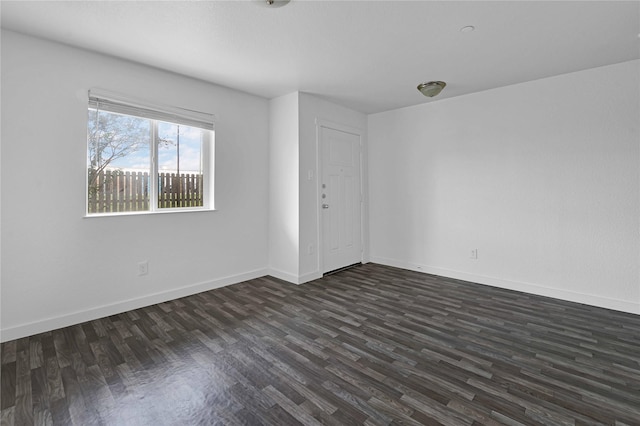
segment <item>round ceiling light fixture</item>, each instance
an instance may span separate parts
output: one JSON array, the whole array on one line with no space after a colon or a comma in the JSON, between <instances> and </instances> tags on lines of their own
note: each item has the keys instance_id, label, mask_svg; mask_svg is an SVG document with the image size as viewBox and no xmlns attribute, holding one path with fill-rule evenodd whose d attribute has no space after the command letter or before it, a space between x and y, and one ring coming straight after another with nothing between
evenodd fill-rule
<instances>
[{"instance_id":1,"label":"round ceiling light fixture","mask_svg":"<svg viewBox=\"0 0 640 426\"><path fill-rule=\"evenodd\" d=\"M254 0L254 3L255 2L261 6L268 8L278 8L286 5L291 1L289 0Z\"/></svg>"},{"instance_id":2,"label":"round ceiling light fixture","mask_svg":"<svg viewBox=\"0 0 640 426\"><path fill-rule=\"evenodd\" d=\"M469 26L465 26L460 29L460 32L465 33L473 32L475 29L475 27L470 25Z\"/></svg>"},{"instance_id":3,"label":"round ceiling light fixture","mask_svg":"<svg viewBox=\"0 0 640 426\"><path fill-rule=\"evenodd\" d=\"M431 82L422 83L417 86L417 88L424 96L428 97L432 97L436 96L443 90L446 85L446 83L442 81L429 81Z\"/></svg>"}]
</instances>

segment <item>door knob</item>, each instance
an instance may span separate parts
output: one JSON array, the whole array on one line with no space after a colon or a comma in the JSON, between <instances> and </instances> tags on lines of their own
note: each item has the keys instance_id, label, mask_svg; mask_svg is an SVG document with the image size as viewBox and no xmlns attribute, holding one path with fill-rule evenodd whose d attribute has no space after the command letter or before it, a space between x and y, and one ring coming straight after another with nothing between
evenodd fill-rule
<instances>
[{"instance_id":1,"label":"door knob","mask_svg":"<svg viewBox=\"0 0 640 426\"><path fill-rule=\"evenodd\" d=\"M322 204L322 208L324 209L328 209L329 207L329 205L327 204Z\"/></svg>"}]
</instances>

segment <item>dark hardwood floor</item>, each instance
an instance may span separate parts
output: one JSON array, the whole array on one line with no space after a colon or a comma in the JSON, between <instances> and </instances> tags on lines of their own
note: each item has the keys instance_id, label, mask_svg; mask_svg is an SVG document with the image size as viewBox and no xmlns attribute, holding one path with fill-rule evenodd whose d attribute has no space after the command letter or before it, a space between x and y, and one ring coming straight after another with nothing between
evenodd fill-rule
<instances>
[{"instance_id":1,"label":"dark hardwood floor","mask_svg":"<svg viewBox=\"0 0 640 426\"><path fill-rule=\"evenodd\" d=\"M503 424L512 425L640 425L640 316L509 291L367 263L298 287L267 277L2 344L1 420L3 425L235 425L317 425Z\"/></svg>"}]
</instances>

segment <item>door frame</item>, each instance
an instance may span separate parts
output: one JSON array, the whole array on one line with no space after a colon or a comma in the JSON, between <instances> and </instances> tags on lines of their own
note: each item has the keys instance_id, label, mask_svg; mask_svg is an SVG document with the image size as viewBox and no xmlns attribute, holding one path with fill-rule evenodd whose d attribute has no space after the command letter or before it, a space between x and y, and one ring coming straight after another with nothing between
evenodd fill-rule
<instances>
[{"instance_id":1,"label":"door frame","mask_svg":"<svg viewBox=\"0 0 640 426\"><path fill-rule=\"evenodd\" d=\"M325 128L351 134L359 138L359 169L360 219L360 261L364 262L364 245L365 239L364 230L365 208L364 195L364 175L363 152L363 139L364 131L361 129L327 120L315 118L316 130L316 156L317 162L316 167L317 173L316 201L317 221L318 261L320 276L324 275L328 271L324 271L324 235L321 197L322 191L322 179L324 174L322 152L321 128Z\"/></svg>"}]
</instances>

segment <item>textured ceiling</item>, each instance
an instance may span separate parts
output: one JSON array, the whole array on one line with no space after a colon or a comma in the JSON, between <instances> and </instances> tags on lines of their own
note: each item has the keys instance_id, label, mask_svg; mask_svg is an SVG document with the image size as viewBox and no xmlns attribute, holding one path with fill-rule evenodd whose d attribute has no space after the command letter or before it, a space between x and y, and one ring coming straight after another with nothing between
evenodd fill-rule
<instances>
[{"instance_id":1,"label":"textured ceiling","mask_svg":"<svg viewBox=\"0 0 640 426\"><path fill-rule=\"evenodd\" d=\"M376 112L413 105L569 72L640 58L640 2L592 1L531 1L462 2L452 1L318 1L293 0L285 7L270 9L252 1L78 1L62 2L4 1L0 3L3 28L53 40L165 69L269 98L297 91L312 93L366 113ZM430 80L445 80L448 86L437 98L427 99L415 89L418 84ZM460 27L474 25L475 31L462 34Z\"/></svg>"}]
</instances>

